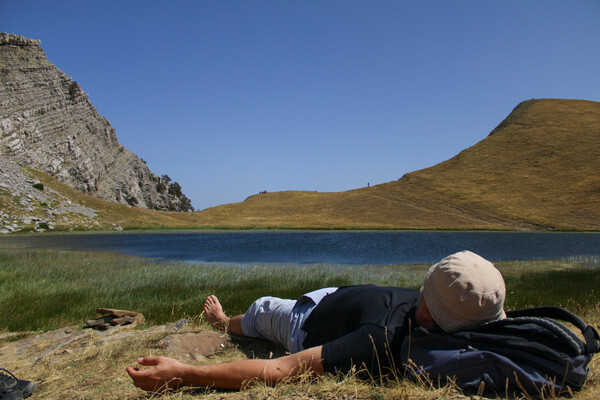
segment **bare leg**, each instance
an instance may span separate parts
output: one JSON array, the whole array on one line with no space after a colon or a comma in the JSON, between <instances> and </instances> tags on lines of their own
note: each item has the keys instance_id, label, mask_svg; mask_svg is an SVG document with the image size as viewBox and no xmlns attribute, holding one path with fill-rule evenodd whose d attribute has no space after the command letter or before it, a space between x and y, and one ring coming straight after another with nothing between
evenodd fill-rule
<instances>
[{"instance_id":1,"label":"bare leg","mask_svg":"<svg viewBox=\"0 0 600 400\"><path fill-rule=\"evenodd\" d=\"M204 309L205 315L209 323L216 329L230 332L237 335L244 336L241 324L242 315L240 315L230 318L224 313L222 306L216 296L210 295L205 299Z\"/></svg>"}]
</instances>

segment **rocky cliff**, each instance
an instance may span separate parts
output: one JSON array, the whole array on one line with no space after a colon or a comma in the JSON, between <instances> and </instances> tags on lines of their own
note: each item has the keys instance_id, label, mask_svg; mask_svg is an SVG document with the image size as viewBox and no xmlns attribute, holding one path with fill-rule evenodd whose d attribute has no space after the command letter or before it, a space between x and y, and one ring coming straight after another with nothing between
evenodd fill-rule
<instances>
[{"instance_id":1,"label":"rocky cliff","mask_svg":"<svg viewBox=\"0 0 600 400\"><path fill-rule=\"evenodd\" d=\"M0 156L11 162L49 173L61 181L85 193L104 199L137 207L161 210L184 211L193 210L190 200L181 192L181 186L167 177L160 177L152 173L142 160L120 144L109 121L99 114L80 85L47 60L39 41L8 33L0 33Z\"/></svg>"}]
</instances>

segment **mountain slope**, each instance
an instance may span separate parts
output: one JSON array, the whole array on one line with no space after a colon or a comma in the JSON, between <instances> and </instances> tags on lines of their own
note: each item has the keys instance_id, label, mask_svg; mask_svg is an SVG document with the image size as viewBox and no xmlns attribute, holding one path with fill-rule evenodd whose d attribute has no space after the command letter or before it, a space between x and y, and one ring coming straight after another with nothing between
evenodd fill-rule
<instances>
[{"instance_id":1,"label":"mountain slope","mask_svg":"<svg viewBox=\"0 0 600 400\"><path fill-rule=\"evenodd\" d=\"M337 193L295 192L283 192L255 195L240 203L219 206L199 213L200 220L211 225L236 226L321 227L493 229L571 229L600 230L600 112L600 103L587 101L543 99L523 102L485 139L450 159L435 166L408 174L399 180L372 187Z\"/></svg>"},{"instance_id":2,"label":"mountain slope","mask_svg":"<svg viewBox=\"0 0 600 400\"><path fill-rule=\"evenodd\" d=\"M83 192L106 200L143 208L185 211L191 209L191 203L181 192L180 186L152 173L141 159L120 144L111 123L99 114L79 85L47 60L39 41L12 34L0 33L0 156L14 163L49 173L61 181Z\"/></svg>"}]
</instances>

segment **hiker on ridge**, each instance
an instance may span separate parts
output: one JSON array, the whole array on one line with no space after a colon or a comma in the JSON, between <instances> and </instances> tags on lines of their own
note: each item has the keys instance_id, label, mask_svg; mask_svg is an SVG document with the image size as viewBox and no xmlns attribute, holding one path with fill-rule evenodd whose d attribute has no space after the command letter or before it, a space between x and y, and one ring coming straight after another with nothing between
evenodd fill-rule
<instances>
[{"instance_id":1,"label":"hiker on ridge","mask_svg":"<svg viewBox=\"0 0 600 400\"><path fill-rule=\"evenodd\" d=\"M303 295L297 301L264 296L255 301L243 315L228 318L216 296L208 296L203 307L207 318L214 328L228 331L237 335L260 338L280 343L292 354L274 359L257 359L236 361L224 364L197 366L187 365L166 357L144 357L137 360L140 365L153 367L145 370L126 367L134 385L149 391L157 391L184 386L206 386L228 389L239 389L245 380L257 380L272 384L307 371L315 374L347 372L355 368L366 372L373 377L382 377L401 367L400 350L403 340L417 325L430 330L440 329L449 332L471 328L486 322L506 318L504 311L505 285L500 273L489 261L469 251L463 251L447 257L430 268L420 291L402 288L364 285L320 289Z\"/></svg>"}]
</instances>

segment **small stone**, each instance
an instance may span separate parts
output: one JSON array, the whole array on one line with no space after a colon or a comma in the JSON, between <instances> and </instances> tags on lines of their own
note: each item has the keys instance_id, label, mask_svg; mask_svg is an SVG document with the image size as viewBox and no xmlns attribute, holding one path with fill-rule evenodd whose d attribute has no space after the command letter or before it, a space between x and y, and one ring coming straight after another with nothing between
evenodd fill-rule
<instances>
[{"instance_id":1,"label":"small stone","mask_svg":"<svg viewBox=\"0 0 600 400\"><path fill-rule=\"evenodd\" d=\"M111 325L125 325L134 323L136 321L135 317L131 316L124 316L122 317L114 318L110 321Z\"/></svg>"},{"instance_id":2,"label":"small stone","mask_svg":"<svg viewBox=\"0 0 600 400\"><path fill-rule=\"evenodd\" d=\"M95 329L99 329L104 330L110 327L111 326L110 322L115 318L112 316L106 316L97 319L91 320L87 320L86 323L88 327Z\"/></svg>"},{"instance_id":3,"label":"small stone","mask_svg":"<svg viewBox=\"0 0 600 400\"><path fill-rule=\"evenodd\" d=\"M144 316L139 313L131 311L105 308L98 308L97 312L101 314L108 314L96 319L86 321L87 327L95 329L105 330L113 326L122 326L127 325L129 329L134 327L138 324L142 324L144 321Z\"/></svg>"},{"instance_id":4,"label":"small stone","mask_svg":"<svg viewBox=\"0 0 600 400\"><path fill-rule=\"evenodd\" d=\"M105 308L97 308L96 311L100 314L107 314L112 315L116 317L133 316L142 315L140 314L132 311L115 309Z\"/></svg>"}]
</instances>

